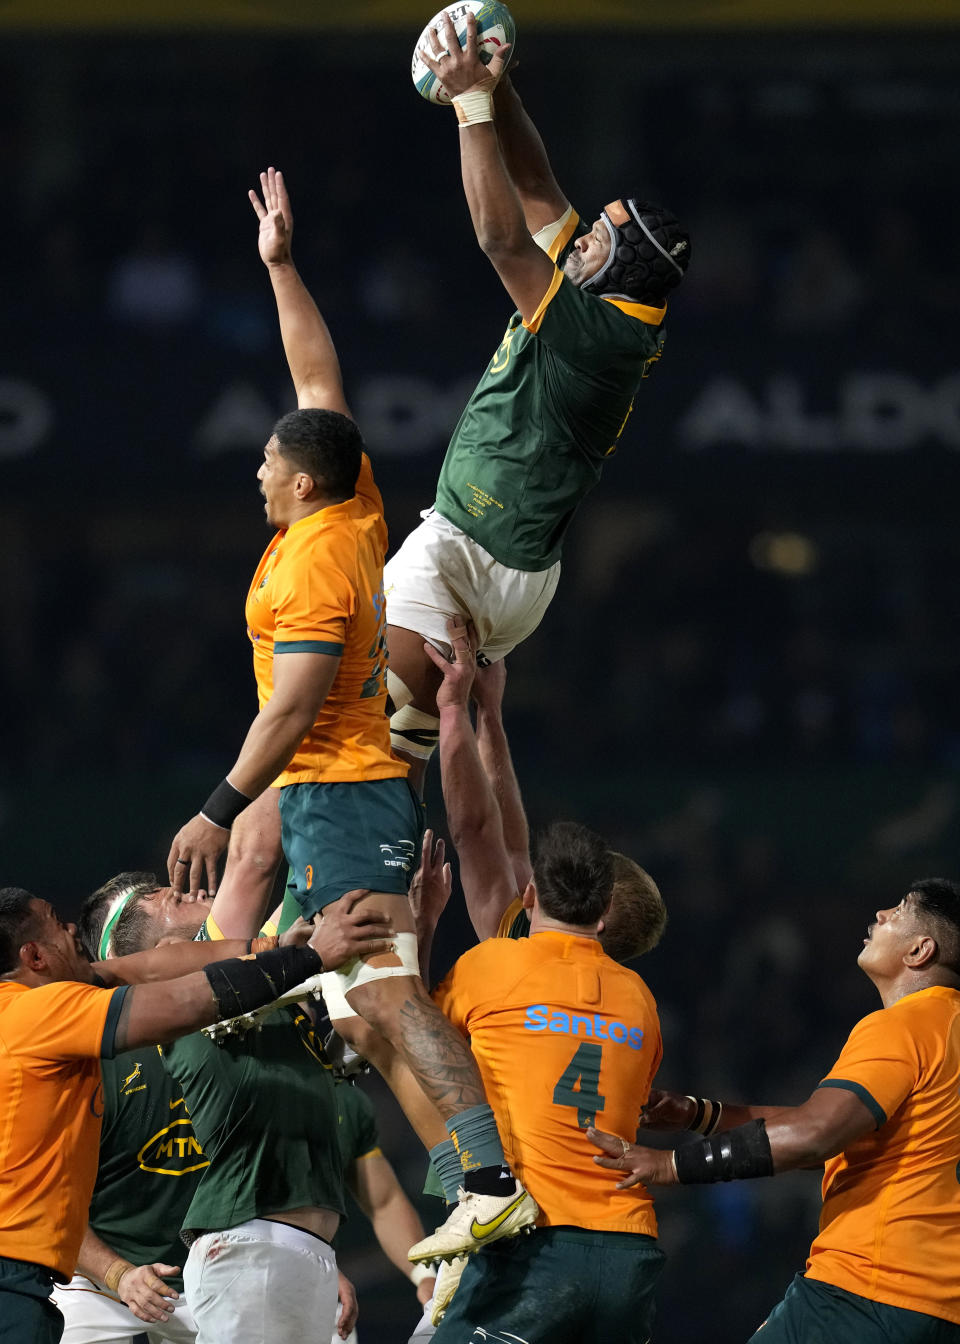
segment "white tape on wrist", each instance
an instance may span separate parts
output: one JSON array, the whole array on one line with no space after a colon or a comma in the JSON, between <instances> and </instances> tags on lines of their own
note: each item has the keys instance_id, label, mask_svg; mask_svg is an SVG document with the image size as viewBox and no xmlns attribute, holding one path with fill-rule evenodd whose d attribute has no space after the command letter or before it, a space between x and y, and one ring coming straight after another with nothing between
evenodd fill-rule
<instances>
[{"instance_id":1,"label":"white tape on wrist","mask_svg":"<svg viewBox=\"0 0 960 1344\"><path fill-rule=\"evenodd\" d=\"M458 121L461 126L472 125L494 121L492 93L487 90L481 89L469 91L452 99Z\"/></svg>"},{"instance_id":2,"label":"white tape on wrist","mask_svg":"<svg viewBox=\"0 0 960 1344\"><path fill-rule=\"evenodd\" d=\"M419 1287L420 1283L426 1278L436 1278L436 1272L435 1267L425 1264L411 1265L408 1277L415 1287Z\"/></svg>"}]
</instances>

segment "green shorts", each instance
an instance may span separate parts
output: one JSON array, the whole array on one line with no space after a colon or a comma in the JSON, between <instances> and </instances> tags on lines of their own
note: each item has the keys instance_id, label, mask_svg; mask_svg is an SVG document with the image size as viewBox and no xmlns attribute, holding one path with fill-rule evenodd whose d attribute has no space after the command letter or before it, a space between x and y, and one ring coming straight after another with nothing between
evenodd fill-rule
<instances>
[{"instance_id":1,"label":"green shorts","mask_svg":"<svg viewBox=\"0 0 960 1344\"><path fill-rule=\"evenodd\" d=\"M0 1257L0 1344L59 1344L65 1327L63 1315L50 1299L53 1286L53 1277L50 1270L36 1264Z\"/></svg>"},{"instance_id":2,"label":"green shorts","mask_svg":"<svg viewBox=\"0 0 960 1344\"><path fill-rule=\"evenodd\" d=\"M846 1344L960 1344L960 1325L923 1313L875 1302L832 1285L797 1274L783 1298L767 1319L747 1344Z\"/></svg>"},{"instance_id":3,"label":"green shorts","mask_svg":"<svg viewBox=\"0 0 960 1344\"><path fill-rule=\"evenodd\" d=\"M647 1344L652 1332L654 1290L665 1258L652 1236L617 1232L595 1232L569 1227L552 1227L497 1242L470 1257L454 1297L434 1336L435 1344L473 1344L477 1341L508 1341L513 1344Z\"/></svg>"},{"instance_id":4,"label":"green shorts","mask_svg":"<svg viewBox=\"0 0 960 1344\"><path fill-rule=\"evenodd\" d=\"M349 891L365 889L404 895L419 864L424 825L424 806L405 777L373 781L293 784L279 790L283 850L291 867L295 901L307 920Z\"/></svg>"}]
</instances>

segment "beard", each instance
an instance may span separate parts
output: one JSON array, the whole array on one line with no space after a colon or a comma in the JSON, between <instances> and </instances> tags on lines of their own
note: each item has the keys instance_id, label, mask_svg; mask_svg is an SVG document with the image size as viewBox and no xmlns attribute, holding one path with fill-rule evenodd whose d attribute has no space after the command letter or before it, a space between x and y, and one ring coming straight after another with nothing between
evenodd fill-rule
<instances>
[{"instance_id":1,"label":"beard","mask_svg":"<svg viewBox=\"0 0 960 1344\"><path fill-rule=\"evenodd\" d=\"M584 266L582 254L578 251L574 250L567 259L563 268L564 273L576 286L581 283Z\"/></svg>"}]
</instances>

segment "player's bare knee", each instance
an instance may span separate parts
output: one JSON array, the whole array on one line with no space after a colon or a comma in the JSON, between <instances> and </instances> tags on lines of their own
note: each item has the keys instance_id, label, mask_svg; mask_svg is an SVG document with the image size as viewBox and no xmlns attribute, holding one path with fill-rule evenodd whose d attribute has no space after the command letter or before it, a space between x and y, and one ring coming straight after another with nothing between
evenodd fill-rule
<instances>
[{"instance_id":1,"label":"player's bare knee","mask_svg":"<svg viewBox=\"0 0 960 1344\"><path fill-rule=\"evenodd\" d=\"M382 1036L364 1019L355 1015L354 1016L331 1018L331 1025L336 1034L340 1037L359 1054L372 1063L376 1063L376 1058L384 1044Z\"/></svg>"}]
</instances>

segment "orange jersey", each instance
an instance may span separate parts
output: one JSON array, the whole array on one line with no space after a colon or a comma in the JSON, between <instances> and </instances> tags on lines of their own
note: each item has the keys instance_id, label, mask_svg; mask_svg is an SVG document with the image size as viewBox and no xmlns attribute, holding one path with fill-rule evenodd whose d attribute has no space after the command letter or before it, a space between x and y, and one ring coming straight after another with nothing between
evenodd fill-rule
<instances>
[{"instance_id":1,"label":"orange jersey","mask_svg":"<svg viewBox=\"0 0 960 1344\"><path fill-rule=\"evenodd\" d=\"M811 1248L806 1275L874 1301L960 1322L960 992L944 987L934 987L914 993L864 1019L855 1026L838 1060L820 1086L846 1088L859 1097L876 1117L877 1130L853 1143L825 1164L820 1231Z\"/></svg>"},{"instance_id":2,"label":"orange jersey","mask_svg":"<svg viewBox=\"0 0 960 1344\"><path fill-rule=\"evenodd\" d=\"M382 513L382 500L373 479L369 458L364 454L354 497L316 512L275 534L259 564L249 590L245 611L261 710L273 692L273 659L286 653L309 652L339 656L341 660L333 685L316 721L275 783L280 786L306 782L344 782L404 777L409 767L392 754L386 708L386 624L383 588L383 566L388 536Z\"/></svg>"},{"instance_id":3,"label":"orange jersey","mask_svg":"<svg viewBox=\"0 0 960 1344\"><path fill-rule=\"evenodd\" d=\"M103 1104L100 1059L103 1046L112 1055L112 1036L126 990L108 990L86 983L61 981L34 988L15 982L0 982L0 1256L41 1264L66 1283L74 1272L96 1178Z\"/></svg>"},{"instance_id":4,"label":"orange jersey","mask_svg":"<svg viewBox=\"0 0 960 1344\"><path fill-rule=\"evenodd\" d=\"M617 1192L615 1175L593 1163L594 1150L583 1134L587 1123L634 1141L640 1113L662 1055L661 1037L655 1001L640 977L607 957L596 940L546 930L518 940L489 939L462 955L433 997L456 1027L468 1034L511 1168L541 1206L539 1224L657 1235L653 1203L642 1187Z\"/></svg>"}]
</instances>

